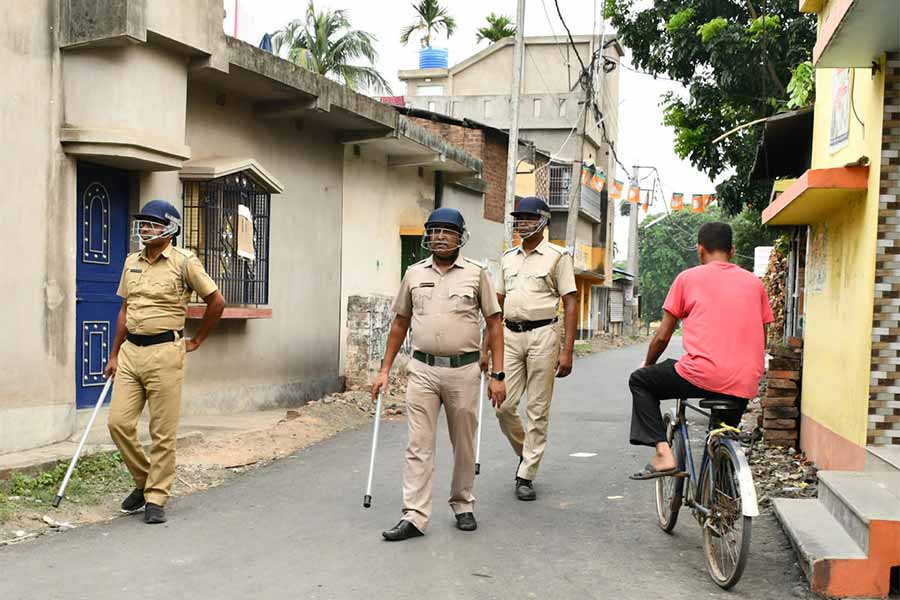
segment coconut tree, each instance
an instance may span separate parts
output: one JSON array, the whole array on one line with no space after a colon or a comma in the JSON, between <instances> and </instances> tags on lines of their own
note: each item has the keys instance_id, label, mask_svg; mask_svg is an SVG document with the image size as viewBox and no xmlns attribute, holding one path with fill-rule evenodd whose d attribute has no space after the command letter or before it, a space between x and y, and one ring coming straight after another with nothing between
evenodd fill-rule
<instances>
[{"instance_id":1,"label":"coconut tree","mask_svg":"<svg viewBox=\"0 0 900 600\"><path fill-rule=\"evenodd\" d=\"M456 28L456 21L448 12L446 8L441 6L437 0L420 0L418 4L412 4L417 14L416 21L402 30L400 41L404 44L408 44L411 36L415 31L424 32L421 42L423 47L431 47L433 33L438 33L443 29L448 37L452 35Z\"/></svg>"},{"instance_id":2,"label":"coconut tree","mask_svg":"<svg viewBox=\"0 0 900 600\"><path fill-rule=\"evenodd\" d=\"M516 27L511 18L505 15L497 15L492 12L486 19L489 25L478 29L476 35L476 41L480 42L485 39L493 43L507 37L515 36L516 32Z\"/></svg>"},{"instance_id":3,"label":"coconut tree","mask_svg":"<svg viewBox=\"0 0 900 600\"><path fill-rule=\"evenodd\" d=\"M274 53L307 69L340 82L358 91L370 90L376 93L391 93L389 82L373 67L378 54L374 48L376 37L370 33L353 29L345 10L316 10L313 0L309 0L305 18L292 20L273 35ZM369 66L354 64L362 59L368 62Z\"/></svg>"}]
</instances>

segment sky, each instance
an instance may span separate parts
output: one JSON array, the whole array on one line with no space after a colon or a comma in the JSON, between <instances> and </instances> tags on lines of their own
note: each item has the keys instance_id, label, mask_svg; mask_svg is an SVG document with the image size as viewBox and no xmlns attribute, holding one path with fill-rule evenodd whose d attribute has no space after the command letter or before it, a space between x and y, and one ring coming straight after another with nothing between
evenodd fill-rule
<instances>
[{"instance_id":1,"label":"sky","mask_svg":"<svg viewBox=\"0 0 900 600\"><path fill-rule=\"evenodd\" d=\"M620 159L630 169L634 164L655 166L661 175L666 203L673 192L682 192L688 201L692 193L714 193L714 182L674 154L672 130L662 125L661 97L669 91L686 94L682 85L622 68L619 80L619 135L617 150ZM417 68L418 40L404 47L399 41L401 28L416 19L410 0L316 0L316 8L345 9L354 27L375 35L378 58L375 66L388 81L396 95L404 95L406 86L397 78L398 70ZM487 47L487 42L476 43L475 31L486 24L485 17L492 12L515 18L516 0L444 0L457 22L456 32L449 40L441 35L432 46L448 48L451 66ZM304 16L308 0L238 0L238 38L257 44L265 32L273 32L289 21ZM557 35L563 41L565 32L556 12L554 0L526 0L525 36ZM564 17L573 35L590 34L597 0L558 0ZM616 260L624 259L627 246L628 218L618 216L615 224ZM227 16L223 25L228 35L234 35L234 0L224 0ZM665 211L664 202L660 199L649 209L648 218ZM625 64L631 66L630 55L626 47ZM621 180L628 178L620 171L615 176ZM607 26L607 35L613 31Z\"/></svg>"}]
</instances>

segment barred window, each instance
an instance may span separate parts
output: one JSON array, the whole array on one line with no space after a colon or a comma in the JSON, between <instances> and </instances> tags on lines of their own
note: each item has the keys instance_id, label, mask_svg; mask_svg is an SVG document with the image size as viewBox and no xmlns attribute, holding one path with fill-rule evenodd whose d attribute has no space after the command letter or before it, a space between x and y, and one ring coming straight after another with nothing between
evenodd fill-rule
<instances>
[{"instance_id":1,"label":"barred window","mask_svg":"<svg viewBox=\"0 0 900 600\"><path fill-rule=\"evenodd\" d=\"M246 171L204 181L183 180L183 245L197 255L211 278L215 281L228 305L267 305L269 297L269 246L271 194ZM201 300L194 296L193 303Z\"/></svg>"},{"instance_id":2,"label":"barred window","mask_svg":"<svg viewBox=\"0 0 900 600\"><path fill-rule=\"evenodd\" d=\"M569 193L572 171L571 165L564 165L550 164L549 192L548 205L552 207L567 207L569 202Z\"/></svg>"}]
</instances>

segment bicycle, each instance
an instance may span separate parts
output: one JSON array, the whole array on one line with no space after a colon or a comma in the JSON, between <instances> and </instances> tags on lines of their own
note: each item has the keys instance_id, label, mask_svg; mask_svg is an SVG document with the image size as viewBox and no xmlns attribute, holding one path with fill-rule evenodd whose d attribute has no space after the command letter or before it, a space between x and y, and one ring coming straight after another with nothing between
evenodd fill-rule
<instances>
[{"instance_id":1,"label":"bicycle","mask_svg":"<svg viewBox=\"0 0 900 600\"><path fill-rule=\"evenodd\" d=\"M678 399L675 407L664 415L668 441L676 458L679 475L659 478L656 483L656 501L659 526L668 534L674 529L682 503L689 507L703 530L703 546L708 571L714 582L724 589L732 588L741 578L748 558L752 529L752 518L759 515L756 493L749 464L742 448L740 430L717 419L721 410L741 410L744 406L734 399L712 397L699 400L699 408L688 403L686 399ZM710 418L700 470L696 471L690 445L690 438L685 409L690 409Z\"/></svg>"}]
</instances>

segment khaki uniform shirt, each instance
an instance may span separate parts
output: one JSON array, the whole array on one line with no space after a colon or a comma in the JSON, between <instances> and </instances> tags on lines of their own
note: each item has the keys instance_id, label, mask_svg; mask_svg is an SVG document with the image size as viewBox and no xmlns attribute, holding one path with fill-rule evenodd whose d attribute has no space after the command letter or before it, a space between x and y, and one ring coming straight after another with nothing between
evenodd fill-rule
<instances>
[{"instance_id":1,"label":"khaki uniform shirt","mask_svg":"<svg viewBox=\"0 0 900 600\"><path fill-rule=\"evenodd\" d=\"M576 291L573 262L566 249L544 240L528 255L520 245L503 254L501 265L502 273L498 293L505 295L504 306L504 318L509 321L519 322L551 319L556 317L560 297Z\"/></svg>"},{"instance_id":2,"label":"khaki uniform shirt","mask_svg":"<svg viewBox=\"0 0 900 600\"><path fill-rule=\"evenodd\" d=\"M437 356L453 356L480 350L480 323L479 312L488 317L501 311L490 276L485 266L460 255L448 271L444 274L434 265L431 257L409 267L403 279L400 289L392 307L394 312L405 317L412 317L411 326L413 349Z\"/></svg>"},{"instance_id":3,"label":"khaki uniform shirt","mask_svg":"<svg viewBox=\"0 0 900 600\"><path fill-rule=\"evenodd\" d=\"M203 299L218 289L214 282L205 271L198 258L190 251L170 244L154 262L149 262L145 250L127 255L117 294L127 302L127 313L126 328L129 333L140 335L153 335L168 331L181 331L184 327L188 301L193 290Z\"/></svg>"}]
</instances>

